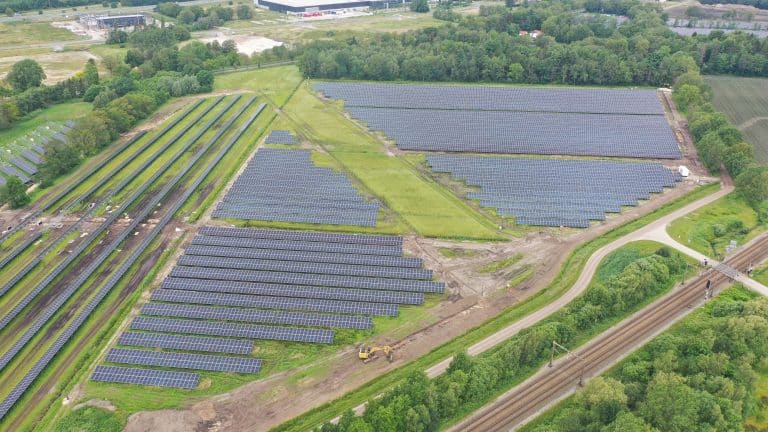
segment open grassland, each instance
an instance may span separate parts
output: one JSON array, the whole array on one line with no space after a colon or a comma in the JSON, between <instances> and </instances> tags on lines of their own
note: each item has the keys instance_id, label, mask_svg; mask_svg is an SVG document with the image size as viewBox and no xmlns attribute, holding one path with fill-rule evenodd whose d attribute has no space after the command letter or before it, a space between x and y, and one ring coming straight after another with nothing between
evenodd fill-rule
<instances>
[{"instance_id":1,"label":"open grassland","mask_svg":"<svg viewBox=\"0 0 768 432\"><path fill-rule=\"evenodd\" d=\"M51 43L52 45L56 42L78 40L78 36L66 29L54 27L48 23L40 22L25 22L19 21L17 22L0 23L0 57L3 47L17 48L20 45L27 45Z\"/></svg>"},{"instance_id":2,"label":"open grassland","mask_svg":"<svg viewBox=\"0 0 768 432\"><path fill-rule=\"evenodd\" d=\"M91 103L81 102L70 102L68 103L58 104L44 109L35 111L29 114L16 124L11 129L0 131L0 149L4 148L5 145L39 127L49 122L62 122L79 118L91 111L92 107Z\"/></svg>"},{"instance_id":3,"label":"open grassland","mask_svg":"<svg viewBox=\"0 0 768 432\"><path fill-rule=\"evenodd\" d=\"M284 111L286 118L294 124L293 128L325 150L374 195L378 197L391 209L401 216L415 231L424 236L492 240L501 238L493 224L450 193L429 179L423 177L405 161L388 153L385 147L371 135L344 117L337 106L322 101L313 95L307 86L302 85L286 105Z\"/></svg>"},{"instance_id":4,"label":"open grassland","mask_svg":"<svg viewBox=\"0 0 768 432\"><path fill-rule=\"evenodd\" d=\"M30 58L38 62L43 69L46 75L45 84L54 84L75 75L75 74L83 69L87 61L92 58L96 59L96 57L86 51L70 51L53 53L49 51L44 53L20 53L10 56L4 56L0 57L0 77L4 78L15 63L24 59ZM4 52L0 49L0 56Z\"/></svg>"},{"instance_id":5,"label":"open grassland","mask_svg":"<svg viewBox=\"0 0 768 432\"><path fill-rule=\"evenodd\" d=\"M683 244L701 253L714 258L721 258L725 256L727 248L732 241L736 241L737 245L742 245L766 229L765 225L760 223L757 214L739 194L732 193L705 207L672 222L667 229L671 237Z\"/></svg>"},{"instance_id":6,"label":"open grassland","mask_svg":"<svg viewBox=\"0 0 768 432\"><path fill-rule=\"evenodd\" d=\"M717 109L723 111L736 126L742 131L744 138L754 146L757 159L762 162L768 162L768 79L719 76L706 76L706 82L711 86L714 98L713 103Z\"/></svg>"},{"instance_id":7,"label":"open grassland","mask_svg":"<svg viewBox=\"0 0 768 432\"><path fill-rule=\"evenodd\" d=\"M218 74L215 78L214 91L252 91L262 96L275 106L283 106L288 100L303 80L300 70L293 66L266 68L254 71L253 70Z\"/></svg>"}]
</instances>

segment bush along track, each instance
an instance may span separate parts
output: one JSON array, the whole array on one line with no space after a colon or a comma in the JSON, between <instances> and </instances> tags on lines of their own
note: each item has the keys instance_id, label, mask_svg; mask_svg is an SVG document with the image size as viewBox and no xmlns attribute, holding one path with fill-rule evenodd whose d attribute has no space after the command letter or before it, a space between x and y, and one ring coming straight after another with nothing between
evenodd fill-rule
<instances>
[{"instance_id":1,"label":"bush along track","mask_svg":"<svg viewBox=\"0 0 768 432\"><path fill-rule=\"evenodd\" d=\"M732 288L725 291L702 309L694 312L669 330L658 336L605 374L590 381L585 388L547 412L534 423L523 429L527 432L542 432L556 430L589 431L638 431L743 430L746 417L755 410L755 370L764 364L768 349L768 301L742 288Z\"/></svg>"},{"instance_id":2,"label":"bush along track","mask_svg":"<svg viewBox=\"0 0 768 432\"><path fill-rule=\"evenodd\" d=\"M89 247L132 205L140 198L142 194L186 152L208 128L221 118L225 113L240 97L236 97L198 132L186 142L185 146L179 151L156 172L150 180L146 183L117 209L92 233L83 241L77 245L71 253L60 263L0 320L0 331L4 328L52 282ZM90 218L99 206L94 206L88 213L81 218L60 237L57 241L50 245L0 290L0 294L4 294L30 271L40 263L45 256L66 239L69 234L75 232L86 220ZM144 170L173 143L168 143L162 149L146 160L143 164L115 188L115 191L120 191ZM24 345L17 345L25 338L26 334L23 338L15 343L11 349L0 358L0 371L4 368L7 364ZM171 140L175 141L182 135L178 134ZM79 284L69 284L75 287ZM185 128L184 133L189 129Z\"/></svg>"},{"instance_id":3,"label":"bush along track","mask_svg":"<svg viewBox=\"0 0 768 432\"><path fill-rule=\"evenodd\" d=\"M168 209L158 223L111 276L86 306L64 330L55 341L16 386L0 405L0 419L4 418L8 412L50 362L125 274L149 245L162 231L187 198L191 195L220 160L241 136L263 109L265 105L261 105L256 111L223 147L216 156ZM155 210L156 206L176 188L193 167L215 145L217 140L222 136L252 103L256 97L252 97L244 106L240 108L206 145L198 151L195 155L160 192L154 195L133 221L109 246L105 258L115 249Z\"/></svg>"}]
</instances>

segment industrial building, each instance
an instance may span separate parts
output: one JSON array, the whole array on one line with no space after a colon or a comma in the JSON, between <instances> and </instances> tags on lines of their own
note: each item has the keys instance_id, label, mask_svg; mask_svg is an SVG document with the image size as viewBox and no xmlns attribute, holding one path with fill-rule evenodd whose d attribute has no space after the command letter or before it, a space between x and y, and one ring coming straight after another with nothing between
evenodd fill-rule
<instances>
[{"instance_id":1,"label":"industrial building","mask_svg":"<svg viewBox=\"0 0 768 432\"><path fill-rule=\"evenodd\" d=\"M390 7L399 7L411 1L399 0L256 0L256 6L268 9L272 11L295 14L300 14L325 11L331 11L349 9L386 9Z\"/></svg>"},{"instance_id":2,"label":"industrial building","mask_svg":"<svg viewBox=\"0 0 768 432\"><path fill-rule=\"evenodd\" d=\"M81 23L90 28L106 29L142 26L152 24L153 20L151 17L143 14L129 14L131 15L97 16L93 15L83 16L80 19Z\"/></svg>"}]
</instances>

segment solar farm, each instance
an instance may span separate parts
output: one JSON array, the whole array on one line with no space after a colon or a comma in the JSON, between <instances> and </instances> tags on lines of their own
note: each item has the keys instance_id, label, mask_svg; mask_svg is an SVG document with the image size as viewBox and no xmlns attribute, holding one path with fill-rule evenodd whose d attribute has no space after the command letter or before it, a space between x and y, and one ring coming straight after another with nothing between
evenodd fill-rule
<instances>
[{"instance_id":1,"label":"solar farm","mask_svg":"<svg viewBox=\"0 0 768 432\"><path fill-rule=\"evenodd\" d=\"M672 199L693 185L676 174L681 153L657 91L481 86L305 82L296 71L294 82L278 80L295 66L232 73L272 77L238 81L208 97L169 101L147 127L132 132L49 189L37 191L31 206L19 212L0 210L4 232L0 234L0 429L12 430L47 411L72 410L59 402L76 385L81 398L112 401L125 419L135 412L179 408L215 395L245 392L248 409L264 413L280 392L258 394L274 382L286 393L348 378L369 380L394 367L381 360L367 366L359 344L394 348L394 363L411 361L497 315L541 287L542 255L553 254L580 231L559 228L610 228L642 211L617 217L622 211L673 189ZM29 178L43 156L36 148L18 148L9 164ZM285 85L277 94L270 86Z\"/></svg>"},{"instance_id":2,"label":"solar farm","mask_svg":"<svg viewBox=\"0 0 768 432\"><path fill-rule=\"evenodd\" d=\"M672 188L681 178L678 174L658 163L650 162L629 162L586 160L538 159L485 156L429 155L426 161L436 173L446 173L479 190L468 192L467 198L479 201L481 206L494 208L499 215L514 217L517 224L563 227L588 228L591 220L605 220L605 213L619 213L622 206L637 206L639 200L648 200L651 193L662 193L664 188Z\"/></svg>"},{"instance_id":3,"label":"solar farm","mask_svg":"<svg viewBox=\"0 0 768 432\"><path fill-rule=\"evenodd\" d=\"M24 183L32 183L32 178L38 171L38 166L43 162L43 158L46 151L44 146L53 141L64 141L68 132L74 124L71 120L62 124L52 123L47 124L9 143L3 145L3 150L0 154L0 186L5 185L8 178L16 176Z\"/></svg>"},{"instance_id":4,"label":"solar farm","mask_svg":"<svg viewBox=\"0 0 768 432\"><path fill-rule=\"evenodd\" d=\"M112 348L105 359L106 363L240 373L259 373L262 361L249 356L260 340L323 344L334 343L334 329L372 330L374 316L392 317L398 315L399 305L423 305L425 295L444 293L444 283L432 281L432 271L422 268L421 259L403 256L401 237L377 236L257 229L226 228L206 226L199 231L164 281L118 341L118 345L128 347L138 346L152 349ZM113 367L99 366L92 380L124 383L147 384L148 377L160 370ZM170 374L159 376L157 385L193 389L200 376ZM230 356L201 354L196 351L226 354Z\"/></svg>"},{"instance_id":5,"label":"solar farm","mask_svg":"<svg viewBox=\"0 0 768 432\"><path fill-rule=\"evenodd\" d=\"M315 224L348 225L371 227L376 225L379 207L377 203L366 200L365 196L361 195L345 174L335 172L330 168L316 166L311 159L312 153L307 150L288 150L263 148L258 151L213 213L213 217L252 220L295 222Z\"/></svg>"},{"instance_id":6,"label":"solar farm","mask_svg":"<svg viewBox=\"0 0 768 432\"><path fill-rule=\"evenodd\" d=\"M486 153L589 156L667 159L680 159L681 153L655 91L645 90L609 90L555 89L472 86L428 86L328 83L317 83L314 88L329 97L343 99L351 116L368 125L371 130L381 130L403 150Z\"/></svg>"}]
</instances>

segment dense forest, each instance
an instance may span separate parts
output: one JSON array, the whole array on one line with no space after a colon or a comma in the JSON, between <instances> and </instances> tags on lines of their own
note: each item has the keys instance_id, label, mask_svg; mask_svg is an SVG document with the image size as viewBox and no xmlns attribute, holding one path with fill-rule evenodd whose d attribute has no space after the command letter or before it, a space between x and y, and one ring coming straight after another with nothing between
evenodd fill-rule
<instances>
[{"instance_id":1,"label":"dense forest","mask_svg":"<svg viewBox=\"0 0 768 432\"><path fill-rule=\"evenodd\" d=\"M656 338L605 376L594 379L582 390L529 429L534 432L579 432L583 431L618 432L645 432L732 431L743 430L744 420L753 412L756 377L754 368L765 367L768 354L768 301L764 298L754 299L745 291L733 289L724 293L701 311L684 320L682 324Z\"/></svg>"},{"instance_id":2,"label":"dense forest","mask_svg":"<svg viewBox=\"0 0 768 432\"><path fill-rule=\"evenodd\" d=\"M665 24L666 18L656 4L590 0L585 2L541 2L525 7L482 6L478 16L461 15L444 6L435 11L435 17L449 21L446 25L398 34L385 34L372 37L351 37L314 41L302 47L298 65L307 77L385 80L538 83L672 86L676 77L697 67L704 73L768 76L768 41L748 34L714 32L708 36L682 37L668 30ZM529 31L540 28L546 35L536 38L518 35L521 30ZM616 18L583 10L605 13L625 13L630 19L621 23Z\"/></svg>"}]
</instances>

